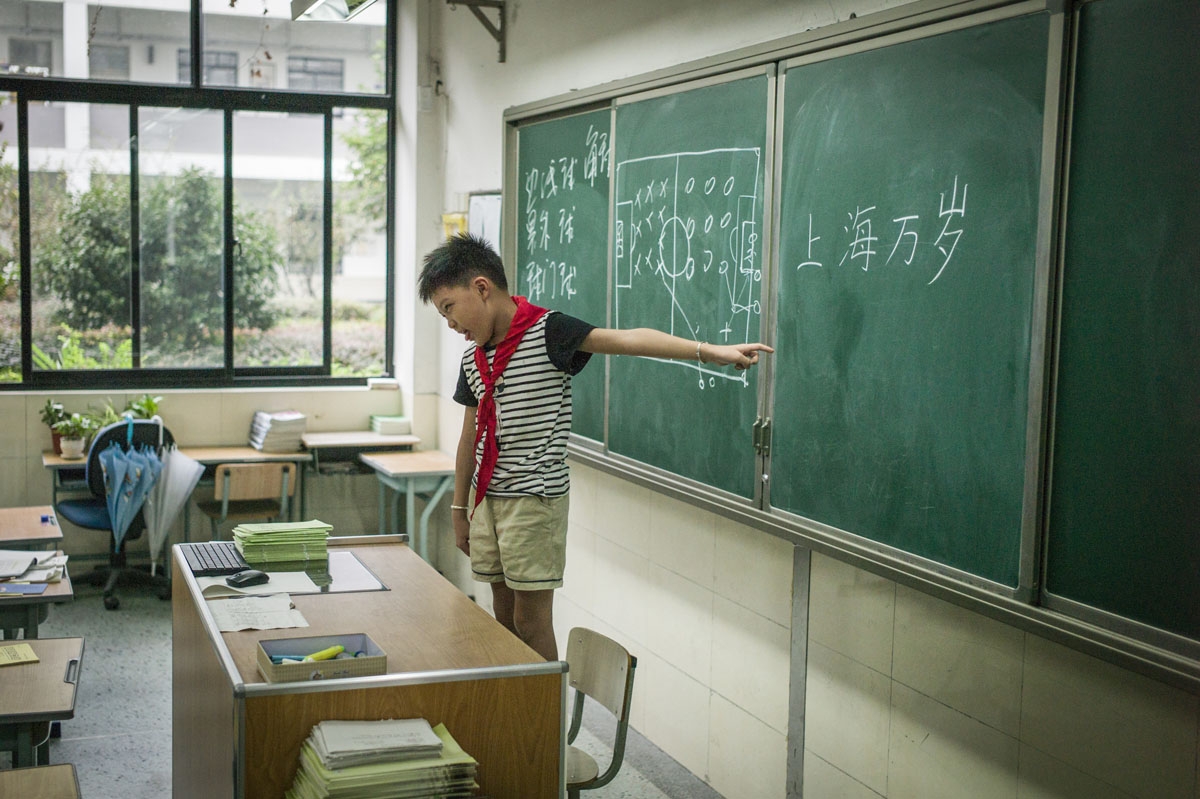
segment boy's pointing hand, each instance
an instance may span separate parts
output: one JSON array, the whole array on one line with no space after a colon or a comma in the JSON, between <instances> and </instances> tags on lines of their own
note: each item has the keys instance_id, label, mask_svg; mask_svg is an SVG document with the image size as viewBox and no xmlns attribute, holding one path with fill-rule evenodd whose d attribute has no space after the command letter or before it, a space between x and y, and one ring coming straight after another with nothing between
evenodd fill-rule
<instances>
[{"instance_id":1,"label":"boy's pointing hand","mask_svg":"<svg viewBox=\"0 0 1200 799\"><path fill-rule=\"evenodd\" d=\"M732 365L739 370L744 370L758 363L760 352L773 353L773 348L761 343L746 343L733 345L717 345L705 344L701 353L704 361L722 365Z\"/></svg>"}]
</instances>

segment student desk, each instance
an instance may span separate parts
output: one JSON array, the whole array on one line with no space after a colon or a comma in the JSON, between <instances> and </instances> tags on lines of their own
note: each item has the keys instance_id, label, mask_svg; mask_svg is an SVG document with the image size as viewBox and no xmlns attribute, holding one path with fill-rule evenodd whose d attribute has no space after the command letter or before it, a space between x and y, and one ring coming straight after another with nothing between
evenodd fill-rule
<instances>
[{"instance_id":1,"label":"student desk","mask_svg":"<svg viewBox=\"0 0 1200 799\"><path fill-rule=\"evenodd\" d=\"M219 633L178 545L172 548L177 580L173 597L173 796L177 799L235 799L282 796L294 780L301 745L315 724L324 719L426 718L433 724L444 723L458 742L480 763L479 776L482 792L496 799L546 799L564 796L566 663L543 660L392 535L329 539L330 550L350 550L389 590L292 596L309 628ZM340 634L367 633L387 654L388 674L312 682L266 683L256 668L256 647L260 640Z\"/></svg>"},{"instance_id":2,"label":"student desk","mask_svg":"<svg viewBox=\"0 0 1200 799\"><path fill-rule=\"evenodd\" d=\"M180 451L207 467L225 463L291 462L298 464L299 479L297 486L303 515L304 481L304 465L312 459L312 455L304 451L286 452L264 452L247 445L243 446L204 447L179 447ZM59 491L84 492L89 491L85 478L86 459L69 460L50 452L42 452L43 466L52 472L53 478L52 501L57 504ZM190 502L184 506L184 541L190 540Z\"/></svg>"},{"instance_id":3,"label":"student desk","mask_svg":"<svg viewBox=\"0 0 1200 799\"><path fill-rule=\"evenodd\" d=\"M388 490L392 491L392 532L397 532L399 498L405 495L407 504L405 533L415 538L418 554L428 562L428 521L439 500L449 490L453 488L455 473L454 459L437 450L428 451L368 454L360 454L360 461L374 469L379 482L379 533L384 534L386 527L385 501ZM419 493L429 498L420 519L419 536L414 523L415 511L415 497Z\"/></svg>"},{"instance_id":4,"label":"student desk","mask_svg":"<svg viewBox=\"0 0 1200 799\"><path fill-rule=\"evenodd\" d=\"M51 604L74 600L73 588L69 575L65 568L63 576L59 582L46 584L46 589L40 594L3 595L0 599L0 627L7 642L14 638L17 629L23 629L25 639L37 638L40 623L47 619ZM5 670L0 667L0 674Z\"/></svg>"},{"instance_id":5,"label":"student desk","mask_svg":"<svg viewBox=\"0 0 1200 799\"><path fill-rule=\"evenodd\" d=\"M58 521L52 506L34 506L26 507L0 508L0 549L13 549L24 548L40 550L54 547L63 537Z\"/></svg>"},{"instance_id":6,"label":"student desk","mask_svg":"<svg viewBox=\"0 0 1200 799\"><path fill-rule=\"evenodd\" d=\"M7 770L0 770L0 797L14 797L18 799L76 799L80 796L78 781L75 769L72 764L51 765Z\"/></svg>"},{"instance_id":7,"label":"student desk","mask_svg":"<svg viewBox=\"0 0 1200 799\"><path fill-rule=\"evenodd\" d=\"M370 430L307 432L301 436L301 443L312 456L310 471L319 475L323 461L327 465L344 464L348 469L358 467L358 457L364 453L386 451L409 450L420 443L420 437L410 434L382 434ZM302 493L300 503L301 518L306 518L306 501Z\"/></svg>"},{"instance_id":8,"label":"student desk","mask_svg":"<svg viewBox=\"0 0 1200 799\"><path fill-rule=\"evenodd\" d=\"M40 659L35 663L24 663L0 667L0 696L5 697L0 712L0 748L14 750L14 766L21 767L48 764L48 745L40 743L48 734L50 722L73 718L76 691L84 645L83 638L50 638L25 641Z\"/></svg>"}]
</instances>

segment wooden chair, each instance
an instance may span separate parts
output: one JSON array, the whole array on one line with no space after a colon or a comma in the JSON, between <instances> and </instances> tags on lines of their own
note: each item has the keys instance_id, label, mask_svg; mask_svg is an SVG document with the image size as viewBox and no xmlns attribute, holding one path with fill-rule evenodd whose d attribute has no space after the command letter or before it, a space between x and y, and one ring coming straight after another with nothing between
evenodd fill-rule
<instances>
[{"instance_id":1,"label":"wooden chair","mask_svg":"<svg viewBox=\"0 0 1200 799\"><path fill-rule=\"evenodd\" d=\"M217 466L214 473L214 495L212 501L197 501L197 507L210 518L213 540L219 539L219 526L228 520L238 523L260 520L269 521L287 516L290 498L294 495L296 482L296 464L291 462L266 462L262 463L224 463Z\"/></svg>"},{"instance_id":2,"label":"wooden chair","mask_svg":"<svg viewBox=\"0 0 1200 799\"><path fill-rule=\"evenodd\" d=\"M621 645L601 634L586 628L576 627L569 632L566 658L569 666L569 684L576 692L567 740L570 745L577 736L581 725L585 701L589 697L609 710L616 717L616 729L611 762L602 775L598 765L590 755L572 746L567 747L566 783L569 799L579 799L580 791L598 788L608 784L616 775L622 763L626 741L633 683L637 660Z\"/></svg>"}]
</instances>

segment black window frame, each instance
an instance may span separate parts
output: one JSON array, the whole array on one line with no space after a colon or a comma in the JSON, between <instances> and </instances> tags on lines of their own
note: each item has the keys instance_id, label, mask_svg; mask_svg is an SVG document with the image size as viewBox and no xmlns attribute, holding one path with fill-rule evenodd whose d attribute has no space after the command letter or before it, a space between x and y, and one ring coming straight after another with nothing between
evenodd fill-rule
<instances>
[{"instance_id":1,"label":"black window frame","mask_svg":"<svg viewBox=\"0 0 1200 799\"><path fill-rule=\"evenodd\" d=\"M395 147L397 123L394 103L398 0L379 0L387 5L385 86L383 93L320 93L289 90L205 85L198 65L203 60L200 0L192 0L191 49L193 56L189 85L70 79L23 75L0 74L0 92L16 95L18 128L17 142L20 231L21 382L0 383L0 391L81 389L94 390L365 385L368 377L336 377L332 375L333 181L332 173L333 121L345 108L382 110L387 116L385 303L385 343L381 377L393 377L395 356ZM225 292L225 365L211 368L143 368L140 364L140 313L133 313L134 360L132 368L116 370L34 370L32 362L32 272L28 105L47 102L115 104L129 106L131 131L135 132L139 107L172 107L221 111L225 116L224 169L222 176L225 194L224 285L232 285L235 242L233 227L232 117L236 111L292 112L324 115L323 239L323 364L311 367L234 367L233 323L234 292ZM140 278L137 241L137 199L131 201L131 294L136 308ZM137 198L136 134L129 138L134 167L130 169L131 198Z\"/></svg>"}]
</instances>

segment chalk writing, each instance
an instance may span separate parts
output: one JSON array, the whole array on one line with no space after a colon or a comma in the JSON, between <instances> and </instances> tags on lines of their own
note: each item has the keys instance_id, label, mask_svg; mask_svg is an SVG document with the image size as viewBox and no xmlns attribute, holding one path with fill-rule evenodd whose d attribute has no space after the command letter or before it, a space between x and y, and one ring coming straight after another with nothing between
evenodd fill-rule
<instances>
[{"instance_id":1,"label":"chalk writing","mask_svg":"<svg viewBox=\"0 0 1200 799\"><path fill-rule=\"evenodd\" d=\"M576 275L576 267L567 263L550 260L543 264L535 260L525 265L525 277L524 292L531 302L561 300L568 300L575 296L574 280Z\"/></svg>"},{"instance_id":2,"label":"chalk writing","mask_svg":"<svg viewBox=\"0 0 1200 799\"><path fill-rule=\"evenodd\" d=\"M941 228L931 244L921 251L921 215L909 212L898 216L884 215L876 205L858 205L852 210L843 210L839 234L833 238L841 255L837 266L856 265L865 273L878 263L874 258L883 252L878 246L892 243L882 266L888 266L895 261L896 265L911 266L920 254L925 254L934 275L926 282L929 286L941 277L952 259L965 230L968 183L959 183L959 176L955 175L948 192L939 192L937 219ZM808 213L806 223L808 230L802 259L794 268L824 267L823 255L814 247L823 237L815 234L814 214ZM889 237L885 242L875 233L873 223L877 216L883 216L885 223L881 225Z\"/></svg>"},{"instance_id":3,"label":"chalk writing","mask_svg":"<svg viewBox=\"0 0 1200 799\"><path fill-rule=\"evenodd\" d=\"M761 263L759 220L761 151L756 148L731 148L696 152L674 153L624 160L616 164L614 239L614 322L617 327L654 327L687 338L725 344L758 340L760 319ZM731 373L695 362L670 361L680 367L698 371L698 388L714 388L720 383L750 384L745 373Z\"/></svg>"},{"instance_id":4,"label":"chalk writing","mask_svg":"<svg viewBox=\"0 0 1200 799\"><path fill-rule=\"evenodd\" d=\"M608 133L599 131L593 126L589 126L586 138L587 153L584 163L584 177L593 187L598 177L606 181L609 175L609 152Z\"/></svg>"},{"instance_id":5,"label":"chalk writing","mask_svg":"<svg viewBox=\"0 0 1200 799\"><path fill-rule=\"evenodd\" d=\"M961 228L953 231L948 230L955 216L965 217L967 188L967 184L964 183L961 205L955 206L958 201L958 179L955 175L952 198L949 209L945 205L945 192L942 193L939 211L939 217L945 217L945 223L934 246L946 257L936 275L930 281L930 285L939 278L952 257L955 248L962 233ZM948 252L942 244L943 240L953 236Z\"/></svg>"},{"instance_id":6,"label":"chalk writing","mask_svg":"<svg viewBox=\"0 0 1200 799\"><path fill-rule=\"evenodd\" d=\"M609 164L608 134L591 125L576 155L551 157L540 163L522 166L522 243L518 287L534 303L565 302L575 297L578 268L575 246L576 205L573 198L577 189L592 188L598 182L607 183ZM581 166L583 179L577 184L576 176Z\"/></svg>"}]
</instances>

